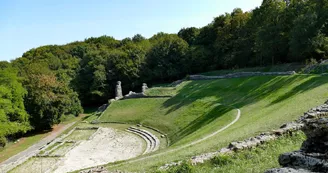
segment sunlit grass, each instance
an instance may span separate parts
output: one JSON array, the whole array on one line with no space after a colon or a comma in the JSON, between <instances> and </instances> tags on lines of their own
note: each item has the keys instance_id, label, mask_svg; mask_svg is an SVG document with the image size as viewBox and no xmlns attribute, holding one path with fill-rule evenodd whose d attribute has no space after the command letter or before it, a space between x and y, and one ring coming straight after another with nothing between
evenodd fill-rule
<instances>
[{"instance_id":1,"label":"sunlit grass","mask_svg":"<svg viewBox=\"0 0 328 173\"><path fill-rule=\"evenodd\" d=\"M146 171L176 160L185 159L200 153L214 151L226 146L231 142L245 139L263 132L279 128L282 124L296 119L309 109L315 106L322 104L328 96L328 76L302 75L295 75L293 76L268 76L202 81L188 81L178 87L176 93L172 98L158 99L133 99L114 102L106 111L101 120L114 121L145 124L156 128L168 134L171 141L172 146L149 156L142 156L131 161L127 164L122 163L118 164L110 164L106 167L111 170ZM185 147L182 149L178 148L192 141L196 140L221 128L234 119L237 113L236 108L241 109L241 117L239 121L224 131L211 138L196 145Z\"/></svg>"}]
</instances>

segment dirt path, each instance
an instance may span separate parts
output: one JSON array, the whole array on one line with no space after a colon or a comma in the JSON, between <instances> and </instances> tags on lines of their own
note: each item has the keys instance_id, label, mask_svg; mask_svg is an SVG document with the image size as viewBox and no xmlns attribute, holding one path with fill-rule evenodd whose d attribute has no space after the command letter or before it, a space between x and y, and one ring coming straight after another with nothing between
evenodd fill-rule
<instances>
[{"instance_id":1,"label":"dirt path","mask_svg":"<svg viewBox=\"0 0 328 173\"><path fill-rule=\"evenodd\" d=\"M240 109L235 109L237 110L237 114L235 119L230 123L224 127L206 136L205 137L190 143L179 147L177 148L172 149L164 152L152 155L138 159L125 162L123 162L123 163L111 166L108 167L111 168L109 167L119 166L125 164L131 163L144 160L146 159L155 157L163 155L170 153L175 152L184 148L189 147L193 145L197 144L206 140L221 132L225 130L234 124L240 119L241 113Z\"/></svg>"},{"instance_id":2,"label":"dirt path","mask_svg":"<svg viewBox=\"0 0 328 173\"><path fill-rule=\"evenodd\" d=\"M20 163L16 163L22 159L27 158L28 158L38 153L40 148L42 147L53 140L59 135L63 132L70 127L76 123L74 122L71 123L57 128L56 128L46 137L42 139L38 142L35 144L34 144L27 149L11 157L5 161L1 163L0 164L0 171L5 173L8 167L14 167Z\"/></svg>"}]
</instances>

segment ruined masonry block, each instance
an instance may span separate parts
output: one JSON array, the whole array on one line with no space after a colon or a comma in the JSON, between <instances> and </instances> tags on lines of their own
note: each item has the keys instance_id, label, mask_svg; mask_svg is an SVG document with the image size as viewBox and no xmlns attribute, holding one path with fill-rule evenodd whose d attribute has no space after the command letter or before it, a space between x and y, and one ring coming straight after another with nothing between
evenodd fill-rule
<instances>
[{"instance_id":1,"label":"ruined masonry block","mask_svg":"<svg viewBox=\"0 0 328 173\"><path fill-rule=\"evenodd\" d=\"M121 81L118 81L116 86L115 95L116 93L115 97L116 95L115 99L117 100L123 98L122 88L121 85Z\"/></svg>"}]
</instances>

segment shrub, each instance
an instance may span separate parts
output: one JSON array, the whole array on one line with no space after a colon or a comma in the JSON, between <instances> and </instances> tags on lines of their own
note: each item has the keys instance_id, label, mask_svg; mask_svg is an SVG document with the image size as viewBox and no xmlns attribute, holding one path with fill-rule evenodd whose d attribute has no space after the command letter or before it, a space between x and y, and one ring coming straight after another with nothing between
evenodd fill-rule
<instances>
[{"instance_id":1,"label":"shrub","mask_svg":"<svg viewBox=\"0 0 328 173\"><path fill-rule=\"evenodd\" d=\"M232 158L231 160L230 156L224 155L218 155L220 156L215 156L215 157L211 159L211 163L216 166L222 166L228 164L232 162Z\"/></svg>"},{"instance_id":2,"label":"shrub","mask_svg":"<svg viewBox=\"0 0 328 173\"><path fill-rule=\"evenodd\" d=\"M0 136L0 147L2 147L2 148L6 146L7 140L4 136Z\"/></svg>"},{"instance_id":3,"label":"shrub","mask_svg":"<svg viewBox=\"0 0 328 173\"><path fill-rule=\"evenodd\" d=\"M177 166L171 167L168 171L168 173L191 173L195 172L193 167L190 162L183 162L183 163Z\"/></svg>"},{"instance_id":4,"label":"shrub","mask_svg":"<svg viewBox=\"0 0 328 173\"><path fill-rule=\"evenodd\" d=\"M185 80L190 80L190 75L188 75L190 74L186 75Z\"/></svg>"},{"instance_id":5,"label":"shrub","mask_svg":"<svg viewBox=\"0 0 328 173\"><path fill-rule=\"evenodd\" d=\"M306 59L306 65L309 66L317 65L318 63L316 59L312 58L310 59Z\"/></svg>"}]
</instances>

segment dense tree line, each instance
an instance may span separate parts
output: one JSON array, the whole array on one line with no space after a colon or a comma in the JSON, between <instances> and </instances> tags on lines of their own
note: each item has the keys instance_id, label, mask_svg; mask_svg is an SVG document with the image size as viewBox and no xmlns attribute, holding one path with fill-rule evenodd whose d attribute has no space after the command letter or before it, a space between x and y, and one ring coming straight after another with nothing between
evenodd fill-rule
<instances>
[{"instance_id":1,"label":"dense tree line","mask_svg":"<svg viewBox=\"0 0 328 173\"><path fill-rule=\"evenodd\" d=\"M85 39L84 41L75 42L64 45L49 45L29 50L20 57L9 63L4 62L0 63L0 107L1 137L21 133L33 129L40 130L49 128L54 124L59 122L61 116L71 114L78 115L81 111L81 105L95 105L107 102L108 99L113 97L115 84L118 79L122 81L124 92L139 89L143 82L153 83L160 82L167 82L182 78L189 74L213 70L270 65L292 62L304 62L308 59L326 59L328 55L328 0L264 0L261 6L251 11L245 12L238 8L229 13L215 17L211 23L201 28L190 27L182 29L176 34L159 33L148 39L139 34L131 38L117 40L112 37L106 36ZM16 128L7 128L15 125Z\"/></svg>"}]
</instances>

